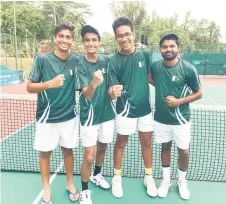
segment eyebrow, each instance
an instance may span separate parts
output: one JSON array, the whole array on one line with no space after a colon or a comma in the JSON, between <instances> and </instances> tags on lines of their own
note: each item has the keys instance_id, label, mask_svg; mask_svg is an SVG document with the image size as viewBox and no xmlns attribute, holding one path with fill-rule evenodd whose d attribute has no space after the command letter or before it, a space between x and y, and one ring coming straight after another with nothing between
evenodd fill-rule
<instances>
[{"instance_id":1,"label":"eyebrow","mask_svg":"<svg viewBox=\"0 0 226 204\"><path fill-rule=\"evenodd\" d=\"M65 35L61 33L57 34L60 36L73 37L72 35Z\"/></svg>"},{"instance_id":2,"label":"eyebrow","mask_svg":"<svg viewBox=\"0 0 226 204\"><path fill-rule=\"evenodd\" d=\"M132 32L128 32L130 31L123 33L119 33L115 35L123 35L128 34L132 34Z\"/></svg>"},{"instance_id":3,"label":"eyebrow","mask_svg":"<svg viewBox=\"0 0 226 204\"><path fill-rule=\"evenodd\" d=\"M168 45L163 45L160 47L172 47L177 45L175 44L172 44Z\"/></svg>"},{"instance_id":4,"label":"eyebrow","mask_svg":"<svg viewBox=\"0 0 226 204\"><path fill-rule=\"evenodd\" d=\"M98 38L86 38L88 37L84 38L84 40L98 40Z\"/></svg>"}]
</instances>

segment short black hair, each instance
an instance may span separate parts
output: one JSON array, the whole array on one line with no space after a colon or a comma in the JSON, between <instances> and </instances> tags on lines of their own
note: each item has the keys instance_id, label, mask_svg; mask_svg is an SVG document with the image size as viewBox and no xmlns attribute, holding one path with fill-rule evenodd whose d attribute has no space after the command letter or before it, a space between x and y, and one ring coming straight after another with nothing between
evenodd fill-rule
<instances>
[{"instance_id":1,"label":"short black hair","mask_svg":"<svg viewBox=\"0 0 226 204\"><path fill-rule=\"evenodd\" d=\"M95 33L97 35L99 42L100 40L100 35L98 30L92 26L90 25L86 25L82 28L81 32L81 36L83 40L86 33Z\"/></svg>"},{"instance_id":2,"label":"short black hair","mask_svg":"<svg viewBox=\"0 0 226 204\"><path fill-rule=\"evenodd\" d=\"M114 32L116 35L116 29L121 26L125 25L130 27L132 32L133 32L134 26L132 21L131 18L130 18L126 16L123 16L118 18L113 22L112 27Z\"/></svg>"},{"instance_id":3,"label":"short black hair","mask_svg":"<svg viewBox=\"0 0 226 204\"><path fill-rule=\"evenodd\" d=\"M176 42L177 46L180 46L180 41L179 37L175 34L174 33L170 33L165 35L161 38L159 45L161 47L163 43L163 41L168 40L174 40Z\"/></svg>"},{"instance_id":4,"label":"short black hair","mask_svg":"<svg viewBox=\"0 0 226 204\"><path fill-rule=\"evenodd\" d=\"M74 31L75 27L70 23L62 23L58 25L55 27L54 34L55 37L61 30L67 30L71 31L73 39L74 39L75 34Z\"/></svg>"}]
</instances>

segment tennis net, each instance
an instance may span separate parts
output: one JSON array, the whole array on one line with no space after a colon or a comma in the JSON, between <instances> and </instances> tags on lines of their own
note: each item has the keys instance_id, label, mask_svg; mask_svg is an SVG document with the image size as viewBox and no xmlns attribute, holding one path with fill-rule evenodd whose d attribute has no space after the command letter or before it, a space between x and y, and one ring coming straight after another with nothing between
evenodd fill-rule
<instances>
[{"instance_id":1,"label":"tennis net","mask_svg":"<svg viewBox=\"0 0 226 204\"><path fill-rule=\"evenodd\" d=\"M226 182L226 108L223 106L203 106L193 105L191 109L192 117L192 138L190 146L190 162L187 177L188 180L200 180ZM36 95L21 96L9 95L2 95L0 100L1 114L1 170L10 171L39 172L38 153L33 148L35 128ZM140 147L138 133L130 136L124 153L123 162L122 175L128 177L140 177L144 176L144 166ZM153 178L162 178L161 161L161 147L153 141ZM114 142L108 146L102 173L106 176L113 176L113 149L116 137L115 134ZM173 144L171 155L171 178L176 180L178 172L178 157L177 150L174 143ZM51 161L51 172L55 172L62 162L62 154L59 147L52 152ZM74 170L74 174L80 174L80 169L83 157L83 149L80 142L79 147L74 150L75 159ZM59 169L59 173L65 173L64 167Z\"/></svg>"}]
</instances>

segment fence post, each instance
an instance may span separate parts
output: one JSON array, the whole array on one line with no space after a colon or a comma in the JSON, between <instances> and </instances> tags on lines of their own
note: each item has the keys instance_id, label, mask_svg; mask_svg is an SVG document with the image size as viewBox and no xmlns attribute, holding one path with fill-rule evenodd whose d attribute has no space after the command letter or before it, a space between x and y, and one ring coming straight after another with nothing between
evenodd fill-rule
<instances>
[{"instance_id":1,"label":"fence post","mask_svg":"<svg viewBox=\"0 0 226 204\"><path fill-rule=\"evenodd\" d=\"M6 65L7 67L8 65L8 61L7 57L8 49L7 51L8 47L7 49L6 36L5 39L5 50L4 48L5 55L5 57L6 61L5 59Z\"/></svg>"},{"instance_id":2,"label":"fence post","mask_svg":"<svg viewBox=\"0 0 226 204\"><path fill-rule=\"evenodd\" d=\"M204 67L204 77L206 77L206 73L207 63L207 54L205 54Z\"/></svg>"},{"instance_id":3,"label":"fence post","mask_svg":"<svg viewBox=\"0 0 226 204\"><path fill-rule=\"evenodd\" d=\"M15 1L13 1L13 5L14 17L14 32L15 44L15 48L16 62L16 71L18 68L18 54L17 45L17 41L16 26L16 14L15 5Z\"/></svg>"}]
</instances>

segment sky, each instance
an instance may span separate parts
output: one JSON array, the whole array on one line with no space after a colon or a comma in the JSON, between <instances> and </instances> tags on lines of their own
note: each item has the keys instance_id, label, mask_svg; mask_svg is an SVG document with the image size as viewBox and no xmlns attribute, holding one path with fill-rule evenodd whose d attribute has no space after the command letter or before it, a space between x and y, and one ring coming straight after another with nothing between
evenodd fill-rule
<instances>
[{"instance_id":1,"label":"sky","mask_svg":"<svg viewBox=\"0 0 226 204\"><path fill-rule=\"evenodd\" d=\"M191 11L191 17L199 20L203 18L211 21L212 20L216 22L220 27L222 37L221 41L226 43L226 6L222 3L226 0L209 0L211 1L203 0L151 0L147 1L146 0L148 13L150 14L154 11L161 17L167 17L172 16L175 12L178 16L178 22L181 23L187 11ZM109 1L100 1L95 0L91 1L82 1L88 3L91 7L93 14L93 16L87 19L87 23L92 25L96 27L100 32L100 33L107 32L113 33L111 25L114 19L112 15L110 10L107 5Z\"/></svg>"}]
</instances>

